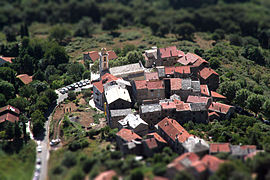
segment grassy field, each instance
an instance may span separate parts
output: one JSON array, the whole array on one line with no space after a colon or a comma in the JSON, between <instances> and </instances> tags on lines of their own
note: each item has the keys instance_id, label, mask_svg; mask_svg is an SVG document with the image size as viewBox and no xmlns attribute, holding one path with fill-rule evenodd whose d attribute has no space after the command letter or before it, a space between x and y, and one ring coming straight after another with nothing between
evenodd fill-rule
<instances>
[{"instance_id":1,"label":"grassy field","mask_svg":"<svg viewBox=\"0 0 270 180\"><path fill-rule=\"evenodd\" d=\"M1 159L0 166L0 179L3 180L29 180L32 178L34 170L36 155L35 150L36 152L36 147L35 142L31 141L25 146L24 146L22 150L17 154L11 155L5 154L5 153L1 151L0 154L0 161Z\"/></svg>"}]
</instances>

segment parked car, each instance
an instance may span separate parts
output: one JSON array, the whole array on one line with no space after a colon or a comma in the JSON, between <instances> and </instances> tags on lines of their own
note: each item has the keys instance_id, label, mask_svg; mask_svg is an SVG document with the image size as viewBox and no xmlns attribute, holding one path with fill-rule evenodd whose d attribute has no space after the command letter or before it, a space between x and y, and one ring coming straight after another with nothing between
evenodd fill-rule
<instances>
[{"instance_id":1,"label":"parked car","mask_svg":"<svg viewBox=\"0 0 270 180\"><path fill-rule=\"evenodd\" d=\"M88 85L84 82L83 85L84 86Z\"/></svg>"},{"instance_id":2,"label":"parked car","mask_svg":"<svg viewBox=\"0 0 270 180\"><path fill-rule=\"evenodd\" d=\"M40 165L41 163L41 159L39 158L37 158L36 163Z\"/></svg>"},{"instance_id":3,"label":"parked car","mask_svg":"<svg viewBox=\"0 0 270 180\"><path fill-rule=\"evenodd\" d=\"M76 84L75 87L76 88L80 87Z\"/></svg>"},{"instance_id":4,"label":"parked car","mask_svg":"<svg viewBox=\"0 0 270 180\"><path fill-rule=\"evenodd\" d=\"M42 152L42 146L39 145L37 148L37 152L40 153Z\"/></svg>"}]
</instances>

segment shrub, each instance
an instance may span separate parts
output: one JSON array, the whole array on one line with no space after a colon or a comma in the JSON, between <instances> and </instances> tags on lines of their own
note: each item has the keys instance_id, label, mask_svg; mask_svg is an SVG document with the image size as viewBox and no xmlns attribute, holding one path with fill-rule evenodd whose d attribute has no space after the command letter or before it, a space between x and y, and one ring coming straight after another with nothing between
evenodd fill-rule
<instances>
[{"instance_id":1,"label":"shrub","mask_svg":"<svg viewBox=\"0 0 270 180\"><path fill-rule=\"evenodd\" d=\"M64 156L64 158L62 162L63 165L69 168L75 165L77 161L76 158L75 154L70 152L66 152Z\"/></svg>"},{"instance_id":2,"label":"shrub","mask_svg":"<svg viewBox=\"0 0 270 180\"><path fill-rule=\"evenodd\" d=\"M72 101L76 99L76 93L74 91L70 91L69 93L68 91L68 99Z\"/></svg>"}]
</instances>

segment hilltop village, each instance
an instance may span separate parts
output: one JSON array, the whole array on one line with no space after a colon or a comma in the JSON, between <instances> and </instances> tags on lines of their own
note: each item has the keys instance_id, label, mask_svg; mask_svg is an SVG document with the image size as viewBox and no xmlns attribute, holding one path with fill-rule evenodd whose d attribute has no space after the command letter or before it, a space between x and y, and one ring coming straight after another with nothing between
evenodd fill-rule
<instances>
[{"instance_id":1,"label":"hilltop village","mask_svg":"<svg viewBox=\"0 0 270 180\"><path fill-rule=\"evenodd\" d=\"M212 155L222 152L229 153L235 158L244 159L259 152L254 145L231 145L228 143L209 143L203 139L189 133L183 128L183 124L191 121L194 123L210 123L214 120L222 121L231 118L235 111L235 107L218 102L227 98L215 91L219 85L219 74L209 67L209 63L197 55L192 53L185 53L172 46L173 47L161 48L153 47L149 50L146 50L144 54L145 66L142 62L116 67L109 68L109 62L117 58L116 54L112 51L107 51L104 47L100 52L94 51L84 53L84 58L94 61L99 61L99 71L100 77L93 81L93 95L95 106L99 109L105 112L107 123L111 128L119 128L116 137L117 146L123 154L134 154L139 156L150 157L155 153L160 152L165 146L169 146L180 155L180 156L168 165L166 175L167 178L172 178L177 172L185 170L193 174L196 179L205 179L218 169L219 164L223 163L224 161ZM96 179L115 175L115 171L108 171L99 175Z\"/></svg>"}]
</instances>

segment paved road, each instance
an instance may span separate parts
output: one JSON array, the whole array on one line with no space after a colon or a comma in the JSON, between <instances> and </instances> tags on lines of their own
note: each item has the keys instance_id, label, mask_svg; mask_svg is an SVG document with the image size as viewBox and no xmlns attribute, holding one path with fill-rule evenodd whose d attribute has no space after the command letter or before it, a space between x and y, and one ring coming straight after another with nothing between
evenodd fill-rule
<instances>
[{"instance_id":1,"label":"paved road","mask_svg":"<svg viewBox=\"0 0 270 180\"><path fill-rule=\"evenodd\" d=\"M47 180L48 166L48 162L50 154L50 147L49 134L50 120L52 116L53 111L56 106L51 106L53 107L50 107L47 117L47 120L45 124L45 130L44 134L34 140L39 141L42 148L42 152L40 153L37 152L37 158L40 158L41 160L41 165L40 176L39 180ZM57 105L63 101L68 97L68 93L62 94L60 92L56 90L55 92L58 94ZM82 88L78 88L74 91L76 92L80 92L82 89ZM84 88L89 88L92 86L90 85L86 86Z\"/></svg>"}]
</instances>

